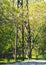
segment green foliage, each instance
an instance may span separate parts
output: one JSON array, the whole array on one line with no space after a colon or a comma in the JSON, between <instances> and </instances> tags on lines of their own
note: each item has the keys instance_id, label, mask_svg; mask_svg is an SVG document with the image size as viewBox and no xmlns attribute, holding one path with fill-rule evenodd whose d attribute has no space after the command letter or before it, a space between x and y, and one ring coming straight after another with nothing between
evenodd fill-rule
<instances>
[{"instance_id":1,"label":"green foliage","mask_svg":"<svg viewBox=\"0 0 46 65\"><path fill-rule=\"evenodd\" d=\"M26 2L24 0L24 7L22 8L18 8L17 10L16 6L16 2L13 3L11 0L3 0L1 1L0 2L0 56L2 54L6 54L7 53L8 55L9 52L13 52L12 57L13 57L15 47L16 39L17 38L17 45L16 43L17 47L17 50L16 48L17 52L17 58L22 57L22 52L23 54L22 49L22 23L24 23L24 57L28 58L29 53L30 49L30 47L29 49L30 45L29 42L28 37L31 36L31 43L32 53L32 57L37 58L46 58L45 54L46 52L46 3L44 1L38 0L37 1L35 0L36 1L31 3L31 5L29 2L28 7L28 11L27 10L27 8L25 8L25 6ZM29 29L28 25L28 20L29 18L30 30L31 31L29 36L28 32ZM29 13L28 14L28 15L27 17L27 12ZM18 34L18 38L17 36L16 38L17 35ZM15 4L14 6L12 5ZM18 33L17 32L18 30Z\"/></svg>"}]
</instances>

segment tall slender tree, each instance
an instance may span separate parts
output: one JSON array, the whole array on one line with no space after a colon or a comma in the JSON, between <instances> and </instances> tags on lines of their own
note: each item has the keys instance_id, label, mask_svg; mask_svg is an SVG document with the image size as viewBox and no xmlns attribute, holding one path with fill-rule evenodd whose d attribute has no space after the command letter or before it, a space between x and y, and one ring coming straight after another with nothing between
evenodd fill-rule
<instances>
[{"instance_id":1,"label":"tall slender tree","mask_svg":"<svg viewBox=\"0 0 46 65\"><path fill-rule=\"evenodd\" d=\"M22 21L22 54L23 58L22 59L24 62L24 21ZM21 7L22 7L22 18L23 16L23 0L18 0L18 6L17 4L18 8Z\"/></svg>"},{"instance_id":2,"label":"tall slender tree","mask_svg":"<svg viewBox=\"0 0 46 65\"><path fill-rule=\"evenodd\" d=\"M14 48L14 54L13 54L15 62L16 62L17 56L17 48L18 36L18 32L17 25L17 21L15 24L15 18L13 13L13 18L14 24L16 28L15 33L15 42L13 46ZM14 8L15 0L12 0L13 4L13 8ZM14 13L14 10L13 11Z\"/></svg>"},{"instance_id":3,"label":"tall slender tree","mask_svg":"<svg viewBox=\"0 0 46 65\"><path fill-rule=\"evenodd\" d=\"M31 42L31 36L30 25L28 13L29 9L28 11L28 0L26 0L26 1L27 13L28 25L28 42L30 51L29 52L29 59L33 58L32 57L32 53Z\"/></svg>"}]
</instances>

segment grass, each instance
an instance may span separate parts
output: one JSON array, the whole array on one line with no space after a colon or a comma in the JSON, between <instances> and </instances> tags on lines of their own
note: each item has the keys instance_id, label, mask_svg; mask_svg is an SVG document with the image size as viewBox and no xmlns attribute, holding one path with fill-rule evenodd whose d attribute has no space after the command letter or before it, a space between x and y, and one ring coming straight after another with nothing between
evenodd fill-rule
<instances>
[{"instance_id":1,"label":"grass","mask_svg":"<svg viewBox=\"0 0 46 65\"><path fill-rule=\"evenodd\" d=\"M0 63L10 63L15 62L14 59L10 59L9 62L6 58L2 58L4 59L0 60Z\"/></svg>"},{"instance_id":2,"label":"grass","mask_svg":"<svg viewBox=\"0 0 46 65\"><path fill-rule=\"evenodd\" d=\"M11 63L15 62L13 58L11 58L8 62L7 58L1 58L0 61L0 63ZM43 55L38 55L38 60L43 60L44 59L45 61L46 57L46 55L45 53L43 57ZM32 54L32 61L33 59L36 60L36 53L33 49ZM23 58L21 57L17 57L17 62L21 62ZM25 60L28 60L28 57L27 54Z\"/></svg>"},{"instance_id":3,"label":"grass","mask_svg":"<svg viewBox=\"0 0 46 65\"><path fill-rule=\"evenodd\" d=\"M2 58L1 60L0 58L0 63L14 63L15 62L14 59L10 59L9 62L6 58ZM41 55L39 55L38 58L38 60L45 59L46 55L44 55L44 57ZM22 60L22 58L20 56L18 59L17 57L17 62L21 62ZM37 57L33 56L32 61L33 59L36 60L36 58ZM28 60L28 58L25 58L25 60Z\"/></svg>"}]
</instances>

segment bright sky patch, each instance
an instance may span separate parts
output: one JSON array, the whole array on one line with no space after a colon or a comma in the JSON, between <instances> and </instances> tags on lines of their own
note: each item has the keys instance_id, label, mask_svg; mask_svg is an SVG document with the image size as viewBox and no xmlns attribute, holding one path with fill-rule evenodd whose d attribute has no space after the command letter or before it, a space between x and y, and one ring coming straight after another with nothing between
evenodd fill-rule
<instances>
[{"instance_id":1,"label":"bright sky patch","mask_svg":"<svg viewBox=\"0 0 46 65\"><path fill-rule=\"evenodd\" d=\"M46 2L46 0L43 1Z\"/></svg>"}]
</instances>

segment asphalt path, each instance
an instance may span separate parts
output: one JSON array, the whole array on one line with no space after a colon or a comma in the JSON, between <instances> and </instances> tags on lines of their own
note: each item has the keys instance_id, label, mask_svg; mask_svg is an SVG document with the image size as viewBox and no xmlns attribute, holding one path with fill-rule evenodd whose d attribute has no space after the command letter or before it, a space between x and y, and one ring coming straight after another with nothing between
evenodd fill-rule
<instances>
[{"instance_id":1,"label":"asphalt path","mask_svg":"<svg viewBox=\"0 0 46 65\"><path fill-rule=\"evenodd\" d=\"M46 60L28 60L30 61L19 62L8 64L0 64L1 65L46 65Z\"/></svg>"}]
</instances>

